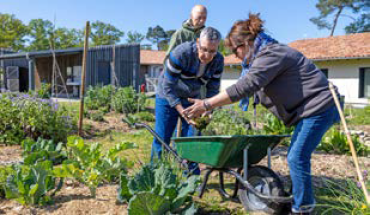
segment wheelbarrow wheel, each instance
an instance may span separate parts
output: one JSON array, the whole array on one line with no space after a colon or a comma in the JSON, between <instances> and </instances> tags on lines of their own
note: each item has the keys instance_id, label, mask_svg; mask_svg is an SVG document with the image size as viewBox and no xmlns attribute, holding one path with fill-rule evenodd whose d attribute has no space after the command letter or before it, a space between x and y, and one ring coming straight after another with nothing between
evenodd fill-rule
<instances>
[{"instance_id":1,"label":"wheelbarrow wheel","mask_svg":"<svg viewBox=\"0 0 370 215\"><path fill-rule=\"evenodd\" d=\"M283 184L277 175L270 169L266 167L260 166L254 166L248 170L248 182L258 191L267 196L284 196L284 189ZM279 214L285 204L281 203L273 202L268 200L262 199L244 187L238 189L238 196L244 207L248 212L255 211L263 212L267 214Z\"/></svg>"}]
</instances>

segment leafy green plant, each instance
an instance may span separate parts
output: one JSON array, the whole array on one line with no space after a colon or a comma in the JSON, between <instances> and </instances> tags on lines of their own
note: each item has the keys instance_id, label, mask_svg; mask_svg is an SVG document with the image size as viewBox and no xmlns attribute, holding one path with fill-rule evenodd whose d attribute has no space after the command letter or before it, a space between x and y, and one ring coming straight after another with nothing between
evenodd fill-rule
<instances>
[{"instance_id":1,"label":"leafy green plant","mask_svg":"<svg viewBox=\"0 0 370 215\"><path fill-rule=\"evenodd\" d=\"M99 110L94 110L90 111L85 111L85 117L86 117L94 121L101 122L105 121L104 120L104 112Z\"/></svg>"},{"instance_id":2,"label":"leafy green plant","mask_svg":"<svg viewBox=\"0 0 370 215\"><path fill-rule=\"evenodd\" d=\"M337 128L333 126L325 135L322 140L319 146L318 145L318 150L336 154L351 154L350 149L348 141L346 135L340 132ZM356 150L357 154L361 156L365 156L370 155L370 148L360 142L359 137L355 135L352 135L352 141Z\"/></svg>"},{"instance_id":3,"label":"leafy green plant","mask_svg":"<svg viewBox=\"0 0 370 215\"><path fill-rule=\"evenodd\" d=\"M112 96L114 95L115 91L115 87L111 85L102 86L98 85L99 86L89 86L89 87L86 93L85 104L85 109L88 110L99 110L105 113L109 112L111 108L111 104Z\"/></svg>"},{"instance_id":4,"label":"leafy green plant","mask_svg":"<svg viewBox=\"0 0 370 215\"><path fill-rule=\"evenodd\" d=\"M60 180L57 187L56 179L52 174L53 167L51 161L45 161L36 164L28 166L24 165L17 165L13 166L13 174L8 175L5 187L5 193L7 199L13 199L24 205L44 205L50 202L52 197L55 193L61 189L64 180Z\"/></svg>"},{"instance_id":5,"label":"leafy green plant","mask_svg":"<svg viewBox=\"0 0 370 215\"><path fill-rule=\"evenodd\" d=\"M277 118L277 117L270 113L267 113L265 119L265 123L263 127L264 132L265 132L268 134L280 135L281 134L290 134L293 132L294 128L290 127L286 127L282 121Z\"/></svg>"},{"instance_id":6,"label":"leafy green plant","mask_svg":"<svg viewBox=\"0 0 370 215\"><path fill-rule=\"evenodd\" d=\"M26 138L22 143L22 148L24 149L23 153L24 159L24 164L29 165L35 164L36 163L40 161L48 160L52 161L53 164L59 164L68 157L67 156L65 149L63 147L63 143L54 144L54 140L47 140L40 138L39 137L37 141L35 141L29 138Z\"/></svg>"},{"instance_id":7,"label":"leafy green plant","mask_svg":"<svg viewBox=\"0 0 370 215\"><path fill-rule=\"evenodd\" d=\"M121 172L127 172L127 168L132 167L133 163L123 158L118 157L118 153L128 149L131 149L135 147L134 143L123 142L117 145L104 154L102 151L101 144L97 143L89 145L85 144L82 138L72 136L68 138L67 146L68 156L68 160L64 161L61 167L59 167L54 170L54 174L58 177L67 177L72 178L81 183L89 187L92 196L95 197L97 186L105 181L114 181L118 179Z\"/></svg>"},{"instance_id":8,"label":"leafy green plant","mask_svg":"<svg viewBox=\"0 0 370 215\"><path fill-rule=\"evenodd\" d=\"M210 123L211 119L209 115L204 115L206 116L202 116L195 119L194 120L196 124L195 123L195 128L201 131L205 129L208 125Z\"/></svg>"},{"instance_id":9,"label":"leafy green plant","mask_svg":"<svg viewBox=\"0 0 370 215\"><path fill-rule=\"evenodd\" d=\"M250 125L250 121L247 117L246 113L239 110L219 109L215 111L214 111L211 122L208 125L205 130L203 130L202 134L205 135L244 135L249 133Z\"/></svg>"},{"instance_id":10,"label":"leafy green plant","mask_svg":"<svg viewBox=\"0 0 370 215\"><path fill-rule=\"evenodd\" d=\"M45 99L50 99L51 95L50 96L50 91L51 85L48 83L42 83L40 89L36 91L37 95L38 98Z\"/></svg>"},{"instance_id":11,"label":"leafy green plant","mask_svg":"<svg viewBox=\"0 0 370 215\"><path fill-rule=\"evenodd\" d=\"M176 174L175 170L165 163L161 163L157 164L150 164L143 166L139 172L131 178L124 173L121 176L120 187L118 191L118 200L121 202L129 202L128 213L131 214L150 214L157 215L179 213L183 213L187 212L192 215L196 211L193 204L191 195L194 193L199 181L199 176L194 175L184 179L180 177Z\"/></svg>"},{"instance_id":12,"label":"leafy green plant","mask_svg":"<svg viewBox=\"0 0 370 215\"><path fill-rule=\"evenodd\" d=\"M293 133L294 129L294 127L286 127L282 121L277 118L277 117L270 113L265 114L265 118L262 132L264 133L262 134L275 135L290 135ZM280 143L284 145L289 145L290 143L290 138L286 138Z\"/></svg>"},{"instance_id":13,"label":"leafy green plant","mask_svg":"<svg viewBox=\"0 0 370 215\"><path fill-rule=\"evenodd\" d=\"M131 86L129 87L119 88L114 96L112 101L113 109L117 112L123 113L126 114L134 113L145 110L146 98L145 94L141 93L136 93L133 87Z\"/></svg>"},{"instance_id":14,"label":"leafy green plant","mask_svg":"<svg viewBox=\"0 0 370 215\"><path fill-rule=\"evenodd\" d=\"M0 167L0 199L4 197L5 197L5 188L7 177L13 173L14 171L11 167L7 166L3 166L5 167Z\"/></svg>"}]
</instances>

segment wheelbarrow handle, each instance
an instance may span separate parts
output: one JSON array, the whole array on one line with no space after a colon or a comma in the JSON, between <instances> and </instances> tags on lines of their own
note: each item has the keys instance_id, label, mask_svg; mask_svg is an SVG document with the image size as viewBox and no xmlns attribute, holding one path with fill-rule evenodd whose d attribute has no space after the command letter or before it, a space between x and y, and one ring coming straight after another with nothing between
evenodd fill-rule
<instances>
[{"instance_id":1,"label":"wheelbarrow handle","mask_svg":"<svg viewBox=\"0 0 370 215\"><path fill-rule=\"evenodd\" d=\"M163 146L170 152L172 153L178 162L182 165L186 164L183 159L182 159L179 157L174 149L163 141L155 131L148 125L144 123L135 123L132 125L136 128L144 128L148 130L161 144ZM188 167L183 167L186 168Z\"/></svg>"}]
</instances>

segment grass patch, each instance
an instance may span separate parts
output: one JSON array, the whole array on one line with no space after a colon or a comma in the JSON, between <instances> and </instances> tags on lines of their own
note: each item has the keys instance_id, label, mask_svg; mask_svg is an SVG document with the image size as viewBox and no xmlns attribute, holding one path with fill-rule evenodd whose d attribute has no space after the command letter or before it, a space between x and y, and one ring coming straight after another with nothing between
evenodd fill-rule
<instances>
[{"instance_id":1,"label":"grass patch","mask_svg":"<svg viewBox=\"0 0 370 215\"><path fill-rule=\"evenodd\" d=\"M369 118L370 112L370 106L368 106L364 108L354 108L350 106L346 106L345 109L346 122L352 125L370 125L370 116Z\"/></svg>"},{"instance_id":2,"label":"grass patch","mask_svg":"<svg viewBox=\"0 0 370 215\"><path fill-rule=\"evenodd\" d=\"M150 162L151 145L153 140L153 136L147 131L142 129L138 130L124 133L115 131L107 132L103 135L95 138L84 140L88 143L92 143L97 142L101 143L104 151L108 150L113 147L116 143L123 142L132 142L137 145L137 149L130 149L123 152L119 155L126 157L129 160L135 162L135 168L142 164Z\"/></svg>"},{"instance_id":3,"label":"grass patch","mask_svg":"<svg viewBox=\"0 0 370 215\"><path fill-rule=\"evenodd\" d=\"M355 215L370 214L370 207L366 203L364 194L358 183L355 182L349 179L337 182L333 181L328 181L326 187L315 190L317 202L317 206L315 211L319 214L353 214ZM367 180L367 189L370 190L370 180Z\"/></svg>"}]
</instances>

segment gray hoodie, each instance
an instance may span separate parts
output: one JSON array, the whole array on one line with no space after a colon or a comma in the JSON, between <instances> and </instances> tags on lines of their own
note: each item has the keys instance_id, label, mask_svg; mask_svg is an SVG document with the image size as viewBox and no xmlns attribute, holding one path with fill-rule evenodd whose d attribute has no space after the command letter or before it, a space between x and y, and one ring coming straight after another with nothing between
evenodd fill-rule
<instances>
[{"instance_id":1,"label":"gray hoodie","mask_svg":"<svg viewBox=\"0 0 370 215\"><path fill-rule=\"evenodd\" d=\"M267 45L258 52L248 73L235 84L226 89L226 91L233 102L237 101L248 95L249 96L255 92L259 95L261 104L269 110L288 126L296 124L300 119L316 115L334 105L334 101L328 87L328 81L324 74L308 59L301 53L296 50L285 45L276 43L276 44Z\"/></svg>"}]
</instances>

